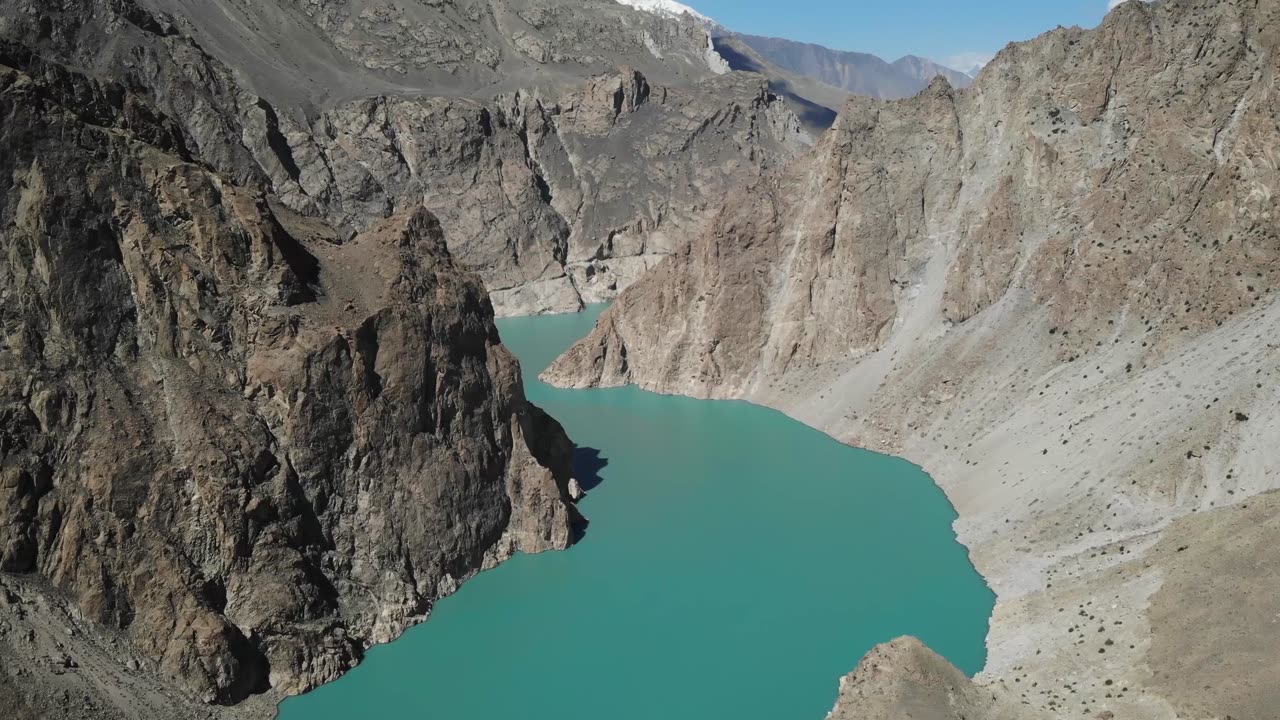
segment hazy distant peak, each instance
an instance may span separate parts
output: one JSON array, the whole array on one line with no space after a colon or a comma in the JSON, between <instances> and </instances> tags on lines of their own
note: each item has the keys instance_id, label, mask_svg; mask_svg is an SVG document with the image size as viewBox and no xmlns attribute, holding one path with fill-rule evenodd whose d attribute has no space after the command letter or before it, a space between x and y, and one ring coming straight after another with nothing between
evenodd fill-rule
<instances>
[{"instance_id":1,"label":"hazy distant peak","mask_svg":"<svg viewBox=\"0 0 1280 720\"><path fill-rule=\"evenodd\" d=\"M979 71L994 58L994 53L981 51L968 51L937 59L939 65L955 70L971 77L976 77Z\"/></svg>"},{"instance_id":2,"label":"hazy distant peak","mask_svg":"<svg viewBox=\"0 0 1280 720\"><path fill-rule=\"evenodd\" d=\"M945 78L955 87L966 87L972 78L970 74L946 65L915 55L907 55L893 62L891 66L911 76L920 82L927 84L936 76L941 76Z\"/></svg>"}]
</instances>

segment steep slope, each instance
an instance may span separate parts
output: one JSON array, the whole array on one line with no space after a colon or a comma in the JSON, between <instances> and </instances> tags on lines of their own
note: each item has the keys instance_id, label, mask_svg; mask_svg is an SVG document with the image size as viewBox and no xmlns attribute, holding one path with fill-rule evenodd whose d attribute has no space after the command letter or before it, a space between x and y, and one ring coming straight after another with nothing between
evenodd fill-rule
<instances>
[{"instance_id":1,"label":"steep slope","mask_svg":"<svg viewBox=\"0 0 1280 720\"><path fill-rule=\"evenodd\" d=\"M996 694L975 685L963 674L914 638L905 637L874 647L850 674L840 680L838 699L827 720L899 720L906 717L915 720L965 720L972 717L987 720L1025 720L1042 716L1007 695Z\"/></svg>"},{"instance_id":2,"label":"steep slope","mask_svg":"<svg viewBox=\"0 0 1280 720\"><path fill-rule=\"evenodd\" d=\"M1254 666L1275 667L1277 601L1268 584L1274 568L1275 503L1258 495L1280 486L1280 457L1273 441L1279 428L1280 236L1275 215L1280 139L1280 4L1273 0L1173 0L1159 4L1125 3L1093 31L1061 29L1003 51L969 90L955 91L939 80L916 99L884 103L855 97L808 157L728 198L712 228L623 294L587 337L547 372L548 380L574 386L635 383L658 391L745 398L777 407L845 441L904 455L928 469L958 507L957 534L998 596L982 684L1007 684L1036 708L1161 718L1181 713L1267 717ZM1203 546L1233 580L1229 608L1205 595L1214 571L1189 565L1186 554ZM1201 676L1223 679L1209 693Z\"/></svg>"},{"instance_id":3,"label":"steep slope","mask_svg":"<svg viewBox=\"0 0 1280 720\"><path fill-rule=\"evenodd\" d=\"M486 99L515 89L564 87L623 65L632 66L663 84L686 84L723 71L722 64L709 52L710 38L700 21L675 15L640 12L610 0L451 0L447 2L376 2L369 0L139 0L150 13L172 16L180 31L242 74L250 90L281 106L312 104L323 110L339 102L376 95L429 95Z\"/></svg>"},{"instance_id":4,"label":"steep slope","mask_svg":"<svg viewBox=\"0 0 1280 720\"><path fill-rule=\"evenodd\" d=\"M883 99L898 99L910 97L926 87L937 76L942 76L955 87L967 87L972 80L968 75L916 56L906 56L891 63L871 54L830 49L820 45L779 38L736 33L717 33L717 45L728 40L734 40L750 48L770 63L792 73L811 78L825 85L860 95Z\"/></svg>"},{"instance_id":5,"label":"steep slope","mask_svg":"<svg viewBox=\"0 0 1280 720\"><path fill-rule=\"evenodd\" d=\"M571 446L558 424L524 399L517 361L499 343L491 306L478 279L453 264L436 218L423 208L398 214L349 239L284 208L271 196L210 170L194 139L130 87L94 79L10 45L0 45L0 242L0 572L0 603L6 609L0 659L17 687L39 693L51 686L76 693L77 704L57 710L44 695L28 697L43 714L79 717L80 703L125 717L173 717L194 699L230 705L260 692L296 693L333 678L358 661L365 647L396 636L475 571L515 552L566 547L580 518L567 497ZM151 678L161 690L135 693L141 678Z\"/></svg>"},{"instance_id":6,"label":"steep slope","mask_svg":"<svg viewBox=\"0 0 1280 720\"><path fill-rule=\"evenodd\" d=\"M935 77L941 76L949 82L953 87L960 88L968 87L972 82L974 76L968 72L958 70L943 66L928 59L913 55L908 55L895 60L891 65L895 70L916 80L922 89L932 82Z\"/></svg>"},{"instance_id":7,"label":"steep slope","mask_svg":"<svg viewBox=\"0 0 1280 720\"><path fill-rule=\"evenodd\" d=\"M423 205L439 215L454 254L483 277L500 315L577 310L583 303L608 299L671 251L677 238L697 231L714 209L714 199L799 152L809 142L793 117L759 77L736 73L707 79L687 88L653 87L639 72L628 68L590 80L583 88L551 99L536 93L514 92L484 104L457 100L376 98L340 106L303 127L280 121L297 170L277 169L271 180L287 204L303 212L325 216L339 226L357 228L401 208Z\"/></svg>"},{"instance_id":8,"label":"steep slope","mask_svg":"<svg viewBox=\"0 0 1280 720\"><path fill-rule=\"evenodd\" d=\"M424 205L438 215L457 259L481 274L501 315L574 310L586 299L610 297L670 247L669 237L700 227L716 199L730 188L797 154L811 141L760 78L719 75L706 56L710 37L700 23L687 18L656 16L611 2L448 3L375 6L354 2L261 2L148 0L149 9L130 0L21 0L0 9L0 35L61 63L88 68L136 89L181 124L213 168L241 182L266 185L292 209L354 234L402 210ZM556 51L536 59L509 44L535 37ZM500 59L488 64L472 56L489 47Z\"/></svg>"}]
</instances>

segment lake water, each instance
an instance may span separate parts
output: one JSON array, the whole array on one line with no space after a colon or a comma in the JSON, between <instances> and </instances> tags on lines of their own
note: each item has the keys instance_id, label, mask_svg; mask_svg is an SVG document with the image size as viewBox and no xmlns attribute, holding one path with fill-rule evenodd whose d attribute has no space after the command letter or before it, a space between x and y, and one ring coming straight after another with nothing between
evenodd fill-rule
<instances>
[{"instance_id":1,"label":"lake water","mask_svg":"<svg viewBox=\"0 0 1280 720\"><path fill-rule=\"evenodd\" d=\"M560 420L579 447L579 477L600 479L580 506L591 522L584 539L568 551L519 556L473 579L435 607L430 619L391 644L371 649L362 665L337 681L282 704L280 717L289 720L388 718L456 720L710 720L821 720L834 702L838 682L874 644L905 634L916 635L971 675L981 669L992 596L952 534L954 511L927 475L906 461L848 447L774 411L741 402L705 401L652 394L635 389L557 390L535 380L541 369L590 328L600 307L577 315L510 319L498 323L504 342L522 359L528 396Z\"/></svg>"}]
</instances>

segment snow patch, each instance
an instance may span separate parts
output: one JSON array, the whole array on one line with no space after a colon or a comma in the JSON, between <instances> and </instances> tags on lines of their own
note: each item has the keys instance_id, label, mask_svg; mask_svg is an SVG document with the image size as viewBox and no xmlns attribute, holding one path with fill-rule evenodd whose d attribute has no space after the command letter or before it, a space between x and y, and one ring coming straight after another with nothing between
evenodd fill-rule
<instances>
[{"instance_id":1,"label":"snow patch","mask_svg":"<svg viewBox=\"0 0 1280 720\"><path fill-rule=\"evenodd\" d=\"M710 22L710 18L698 12L689 6L674 0L616 0L621 4L649 12L666 15L677 16L684 14L688 14L699 20Z\"/></svg>"},{"instance_id":2,"label":"snow patch","mask_svg":"<svg viewBox=\"0 0 1280 720\"><path fill-rule=\"evenodd\" d=\"M670 17L678 17L686 15L701 23L706 31L706 47L704 53L704 58L710 70L716 74L724 74L730 72L730 67L727 61L716 51L710 29L720 27L717 23L689 6L674 0L615 0L619 3L643 11ZM647 32L644 38L646 46L655 57L662 59L662 54Z\"/></svg>"}]
</instances>

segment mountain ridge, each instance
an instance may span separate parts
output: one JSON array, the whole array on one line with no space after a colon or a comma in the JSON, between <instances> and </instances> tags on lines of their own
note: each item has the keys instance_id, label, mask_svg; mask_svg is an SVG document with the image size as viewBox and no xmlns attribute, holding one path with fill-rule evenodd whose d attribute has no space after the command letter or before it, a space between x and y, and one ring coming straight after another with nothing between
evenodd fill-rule
<instances>
[{"instance_id":1,"label":"mountain ridge","mask_svg":"<svg viewBox=\"0 0 1280 720\"><path fill-rule=\"evenodd\" d=\"M810 77L827 85L861 95L883 99L900 99L910 97L925 89L935 76L942 75L956 88L968 87L972 79L966 74L916 55L907 55L891 62L869 53L835 50L813 43L739 33L731 33L737 38L783 69Z\"/></svg>"}]
</instances>

